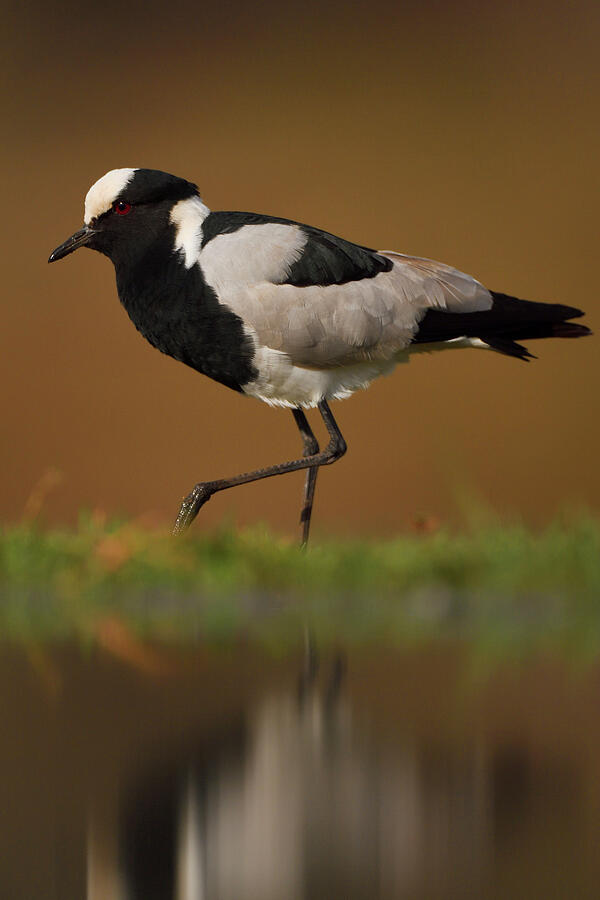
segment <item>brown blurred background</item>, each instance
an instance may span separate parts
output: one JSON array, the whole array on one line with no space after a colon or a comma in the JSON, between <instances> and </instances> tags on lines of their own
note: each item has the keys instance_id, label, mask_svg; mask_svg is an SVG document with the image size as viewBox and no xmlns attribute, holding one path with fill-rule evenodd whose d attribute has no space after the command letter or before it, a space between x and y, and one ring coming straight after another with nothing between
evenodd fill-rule
<instances>
[{"instance_id":1,"label":"brown blurred background","mask_svg":"<svg viewBox=\"0 0 600 900\"><path fill-rule=\"evenodd\" d=\"M3 169L2 414L0 516L9 522L20 517L36 484L55 469L63 478L44 502L47 521L72 521L82 506L168 521L195 480L222 476L296 455L300 444L290 415L239 396L156 352L139 337L117 301L112 265L100 255L82 252L49 269L46 256L82 222L84 192L100 175L116 166L163 168L197 182L209 207L263 211L312 223L359 242L440 259L473 274L491 288L524 297L584 306L588 324L598 330L597 227L600 86L598 58L600 16L598 3L473 2L241 3L71 3L27 3L4 12L7 76ZM479 350L422 356L334 409L351 449L344 461L321 474L314 522L318 530L385 534L406 528L419 516L456 523L465 493L538 525L568 505L600 506L598 395L600 365L597 338L530 343L540 359L528 365ZM240 525L261 520L295 535L302 479L295 474L217 496L203 511L197 528L209 529L225 518Z\"/></svg>"}]
</instances>

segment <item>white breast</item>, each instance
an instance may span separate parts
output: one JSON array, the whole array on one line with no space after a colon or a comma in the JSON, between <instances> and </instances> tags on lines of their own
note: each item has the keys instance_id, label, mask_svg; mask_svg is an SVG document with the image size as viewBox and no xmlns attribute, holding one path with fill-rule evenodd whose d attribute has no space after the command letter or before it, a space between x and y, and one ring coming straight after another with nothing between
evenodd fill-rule
<instances>
[{"instance_id":1,"label":"white breast","mask_svg":"<svg viewBox=\"0 0 600 900\"><path fill-rule=\"evenodd\" d=\"M274 406L295 407L314 407L322 400L345 399L358 390L368 387L373 380L382 375L391 373L399 359L358 362L350 365L326 369L310 368L294 365L286 353L266 347L258 347L252 362L259 374L255 380L242 388L243 392Z\"/></svg>"}]
</instances>

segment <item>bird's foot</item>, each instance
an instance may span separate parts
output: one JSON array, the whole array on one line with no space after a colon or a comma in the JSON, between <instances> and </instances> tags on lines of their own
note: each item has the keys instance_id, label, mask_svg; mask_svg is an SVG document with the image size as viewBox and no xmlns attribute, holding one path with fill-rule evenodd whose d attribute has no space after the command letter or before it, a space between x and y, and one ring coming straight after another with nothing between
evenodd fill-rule
<instances>
[{"instance_id":1,"label":"bird's foot","mask_svg":"<svg viewBox=\"0 0 600 900\"><path fill-rule=\"evenodd\" d=\"M202 507L210 498L215 491L215 484L210 482L196 484L192 491L183 500L172 531L173 535L177 535L181 534L187 530L194 520Z\"/></svg>"}]
</instances>

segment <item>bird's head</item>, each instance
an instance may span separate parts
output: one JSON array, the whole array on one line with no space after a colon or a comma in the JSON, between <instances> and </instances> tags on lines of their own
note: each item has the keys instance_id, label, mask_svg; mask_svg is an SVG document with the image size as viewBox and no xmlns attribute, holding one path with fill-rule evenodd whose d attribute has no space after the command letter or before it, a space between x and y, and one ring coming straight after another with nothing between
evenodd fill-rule
<instances>
[{"instance_id":1,"label":"bird's head","mask_svg":"<svg viewBox=\"0 0 600 900\"><path fill-rule=\"evenodd\" d=\"M116 265L134 260L159 239L169 239L171 249L187 251L195 221L200 223L209 210L202 204L196 185L178 177L156 170L137 168L122 168L109 171L90 188L85 199L84 226L54 250L48 260L53 262L84 246L98 251L108 256Z\"/></svg>"}]
</instances>

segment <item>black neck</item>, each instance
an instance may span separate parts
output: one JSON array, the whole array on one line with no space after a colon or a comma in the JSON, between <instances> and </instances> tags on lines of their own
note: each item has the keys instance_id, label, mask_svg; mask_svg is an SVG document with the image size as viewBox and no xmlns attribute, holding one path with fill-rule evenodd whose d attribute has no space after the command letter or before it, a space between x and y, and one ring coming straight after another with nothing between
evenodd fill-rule
<instances>
[{"instance_id":1,"label":"black neck","mask_svg":"<svg viewBox=\"0 0 600 900\"><path fill-rule=\"evenodd\" d=\"M206 282L199 264L186 270L181 254L174 252L174 229L169 229L168 236L157 239L137 260L115 260L118 293L122 303L137 329L156 348L200 372L236 390L255 378L257 373L252 365L253 348L251 341L244 332L241 319L219 300L215 292Z\"/></svg>"}]
</instances>

